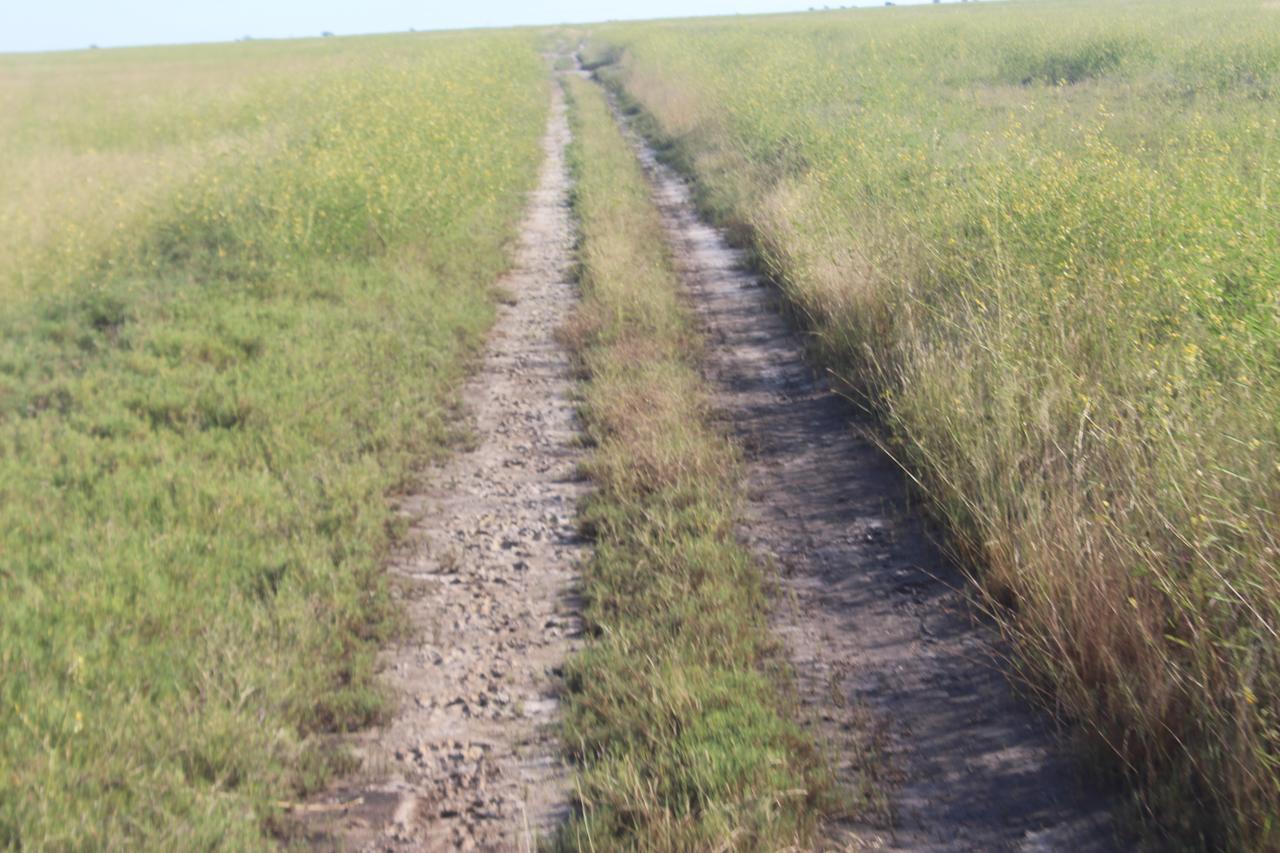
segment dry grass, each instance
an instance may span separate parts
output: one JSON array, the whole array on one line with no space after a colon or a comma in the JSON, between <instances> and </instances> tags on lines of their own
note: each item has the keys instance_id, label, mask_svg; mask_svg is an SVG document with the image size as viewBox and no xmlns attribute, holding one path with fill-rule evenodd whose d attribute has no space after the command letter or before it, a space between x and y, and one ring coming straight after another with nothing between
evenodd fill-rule
<instances>
[{"instance_id":1,"label":"dry grass","mask_svg":"<svg viewBox=\"0 0 1280 853\"><path fill-rule=\"evenodd\" d=\"M1105 766L1135 782L1146 821L1169 842L1210 848L1271 849L1280 831L1280 324L1276 301L1280 239L1273 199L1280 131L1271 107L1280 82L1280 35L1253 3L1185 4L1049 3L861 11L812 16L621 26L598 33L623 58L615 79L648 111L677 162L697 176L703 204L747 242L807 318L826 357L883 417L886 439L923 486L1016 645L1029 685L1091 737Z\"/></svg>"},{"instance_id":2,"label":"dry grass","mask_svg":"<svg viewBox=\"0 0 1280 853\"><path fill-rule=\"evenodd\" d=\"M160 48L119 52L0 56L0 136L7 145L0 171L0 293L10 305L84 273L86 266L135 238L140 222L162 194L233 155L261 151L271 134L300 116L298 100L282 82L288 74L331 75L313 49L297 46L269 48L239 46L227 48Z\"/></svg>"}]
</instances>

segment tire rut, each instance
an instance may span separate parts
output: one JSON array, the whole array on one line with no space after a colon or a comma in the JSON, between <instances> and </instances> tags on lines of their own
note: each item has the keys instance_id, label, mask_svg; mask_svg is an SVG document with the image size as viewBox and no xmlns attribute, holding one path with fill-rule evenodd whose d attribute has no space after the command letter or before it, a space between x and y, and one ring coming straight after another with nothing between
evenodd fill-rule
<instances>
[{"instance_id":1,"label":"tire rut","mask_svg":"<svg viewBox=\"0 0 1280 853\"><path fill-rule=\"evenodd\" d=\"M575 531L575 508L585 487L576 473L578 436L568 356L553 338L576 300L566 147L570 134L563 95L555 84L541 177L523 224L513 272L501 283L515 303L500 309L483 364L466 385L462 397L478 442L430 473L422 490L403 499L399 510L412 521L410 533L389 569L405 600L411 635L385 652L385 684L401 701L390 722L353 739L363 770L309 807L308 837L315 848L351 850L532 849L567 817L571 804L570 778L556 733L563 664L580 634L576 565L584 548Z\"/></svg>"},{"instance_id":2,"label":"tire rut","mask_svg":"<svg viewBox=\"0 0 1280 853\"><path fill-rule=\"evenodd\" d=\"M1047 718L1016 693L1007 676L996 631L974 618L963 578L933 543L919 513L909 509L905 476L860 429L856 412L806 359L804 345L783 316L781 295L748 270L744 254L730 247L723 234L700 219L685 181L664 164L616 111L652 184L677 264L709 341L707 369L721 408L747 453L747 516L740 533L758 555L775 565L779 593L771 624L791 663L802 720L826 746L840 781L856 790L869 772L887 800L889 821L843 820L827 828L823 848L998 851L1121 850L1109 796L1089 788L1079 767L1056 737Z\"/></svg>"}]
</instances>

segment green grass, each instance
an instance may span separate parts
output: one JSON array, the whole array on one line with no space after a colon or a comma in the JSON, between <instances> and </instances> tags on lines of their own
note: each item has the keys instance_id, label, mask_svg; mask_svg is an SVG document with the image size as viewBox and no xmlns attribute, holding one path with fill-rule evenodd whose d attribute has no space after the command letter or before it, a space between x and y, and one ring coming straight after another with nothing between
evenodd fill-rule
<instances>
[{"instance_id":1,"label":"green grass","mask_svg":"<svg viewBox=\"0 0 1280 853\"><path fill-rule=\"evenodd\" d=\"M580 224L581 307L565 331L585 378L582 409L592 449L585 468L596 488L583 509L582 524L595 540L595 552L583 575L589 641L567 668L568 698L563 737L580 769L577 785L581 814L559 834L561 848L671 850L774 849L809 841L819 816L833 804L832 783L809 738L789 718L779 690L781 674L766 623L767 597L761 570L733 535L740 492L740 461L736 448L711 424L705 385L696 368L702 344L679 294L662 227L636 160L615 126L599 88L574 77L568 82L573 104L574 209Z\"/></svg>"},{"instance_id":2,"label":"green grass","mask_svg":"<svg viewBox=\"0 0 1280 853\"><path fill-rule=\"evenodd\" d=\"M703 205L750 245L807 320L824 357L881 416L890 449L918 479L961 554L979 573L1031 686L1091 738L1103 765L1135 783L1148 824L1171 844L1265 850L1280 844L1280 223L1275 207L1280 143L1280 6L1259 0L1184 2L1047 2L864 10L796 16L609 26L592 35L606 74L646 110L674 160L697 177Z\"/></svg>"},{"instance_id":3,"label":"green grass","mask_svg":"<svg viewBox=\"0 0 1280 853\"><path fill-rule=\"evenodd\" d=\"M397 623L381 569L392 531L388 496L448 443L453 392L491 319L492 288L537 170L547 97L546 71L531 35L498 33L0 57L0 145L6 152L0 224L6 250L0 276L0 847L174 849L267 847L278 813L272 802L302 795L335 767L317 735L367 724L386 708L373 679L376 649Z\"/></svg>"}]
</instances>

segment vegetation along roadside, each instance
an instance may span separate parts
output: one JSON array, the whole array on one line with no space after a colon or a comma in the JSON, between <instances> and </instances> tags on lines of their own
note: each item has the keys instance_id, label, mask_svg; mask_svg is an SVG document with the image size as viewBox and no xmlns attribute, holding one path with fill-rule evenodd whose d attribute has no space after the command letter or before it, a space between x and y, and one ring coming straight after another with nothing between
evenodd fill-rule
<instances>
[{"instance_id":1,"label":"vegetation along roadside","mask_svg":"<svg viewBox=\"0 0 1280 853\"><path fill-rule=\"evenodd\" d=\"M603 74L645 110L669 155L695 177L706 209L748 243L809 325L822 356L881 417L888 448L916 478L968 565L975 567L1030 686L1088 736L1104 766L1134 782L1147 823L1170 844L1268 850L1280 843L1280 366L1280 224L1274 198L1280 128L1273 107L1280 78L1280 19L1268 4L1233 0L1219 4L1055 2L884 9L750 19L616 25L592 31Z\"/></svg>"},{"instance_id":2,"label":"vegetation along roadside","mask_svg":"<svg viewBox=\"0 0 1280 853\"><path fill-rule=\"evenodd\" d=\"M391 534L388 494L449 442L448 409L454 386L491 320L492 289L536 175L548 100L546 68L529 33L471 33L0 57L1 230L23 248L0 262L0 801L0 847L27 849L249 849L268 846L277 803L321 782L334 763L312 736L365 724L385 707L373 680L375 652L395 623L381 566Z\"/></svg>"}]
</instances>

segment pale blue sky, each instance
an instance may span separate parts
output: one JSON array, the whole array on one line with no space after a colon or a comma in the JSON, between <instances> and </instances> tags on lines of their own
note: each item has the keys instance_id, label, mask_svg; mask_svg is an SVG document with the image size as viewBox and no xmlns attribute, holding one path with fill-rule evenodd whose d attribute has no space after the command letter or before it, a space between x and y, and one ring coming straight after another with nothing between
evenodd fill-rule
<instances>
[{"instance_id":1,"label":"pale blue sky","mask_svg":"<svg viewBox=\"0 0 1280 853\"><path fill-rule=\"evenodd\" d=\"M0 0L0 52L81 48L94 44L102 46L224 41L250 35L256 38L312 36L327 30L340 34L508 25L598 21L619 18L643 18L785 11L825 5L804 0L571 0L524 2L517 0L219 0ZM828 0L829 5L883 5L869 0Z\"/></svg>"}]
</instances>

